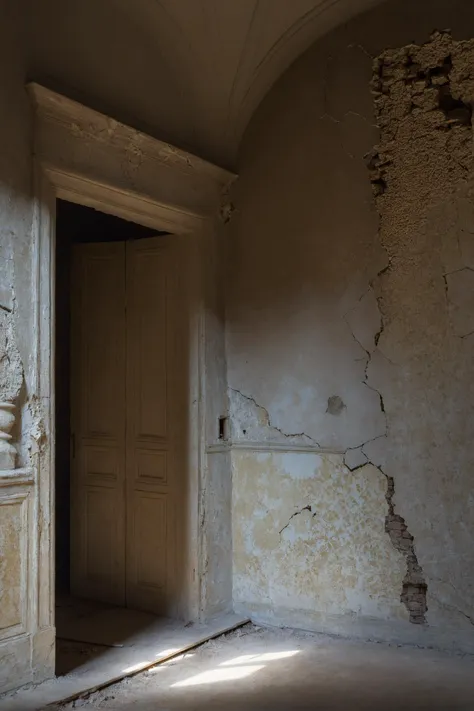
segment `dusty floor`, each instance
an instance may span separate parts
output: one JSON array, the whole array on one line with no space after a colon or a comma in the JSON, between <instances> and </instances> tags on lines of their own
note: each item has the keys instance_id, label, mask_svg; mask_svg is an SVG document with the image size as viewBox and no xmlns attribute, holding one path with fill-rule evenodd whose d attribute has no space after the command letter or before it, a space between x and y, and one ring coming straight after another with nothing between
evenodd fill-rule
<instances>
[{"instance_id":1,"label":"dusty floor","mask_svg":"<svg viewBox=\"0 0 474 711\"><path fill-rule=\"evenodd\" d=\"M174 709L190 710L213 709L256 711L262 709L342 709L349 711L417 709L456 711L474 710L474 657L454 655L421 649L356 642L288 630L261 629L249 625L224 637L207 643L193 652L103 690L84 700L78 700L72 705L53 707L62 710L76 708L110 710L162 711Z\"/></svg>"},{"instance_id":2,"label":"dusty floor","mask_svg":"<svg viewBox=\"0 0 474 711\"><path fill-rule=\"evenodd\" d=\"M249 620L229 612L202 624L160 618L146 613L103 605L99 603L68 598L59 602L56 612L57 633L56 648L56 666L57 678L50 679L36 686L29 685L0 697L0 711L37 711L62 700L74 697L94 688L98 688L158 662L181 653L244 624Z\"/></svg>"}]
</instances>

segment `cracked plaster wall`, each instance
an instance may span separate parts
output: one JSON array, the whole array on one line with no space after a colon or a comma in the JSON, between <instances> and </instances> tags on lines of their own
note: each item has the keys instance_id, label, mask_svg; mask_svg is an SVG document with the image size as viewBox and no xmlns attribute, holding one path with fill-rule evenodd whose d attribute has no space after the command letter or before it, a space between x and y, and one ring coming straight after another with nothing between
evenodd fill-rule
<instances>
[{"instance_id":1,"label":"cracked plaster wall","mask_svg":"<svg viewBox=\"0 0 474 711\"><path fill-rule=\"evenodd\" d=\"M0 400L15 404L16 422L12 433L17 452L17 466L30 466L34 463L37 449L37 436L41 431L41 411L33 397L34 377L34 312L31 306L33 300L31 227L33 216L31 160L31 147L32 135L29 104L24 87L26 76L26 17L28 13L26 3L21 0L1 0L0 7L2 20L0 24L0 247ZM4 481L0 491L0 510L0 633L5 634L11 625L20 624L27 625L24 586L18 584L23 566L29 563L22 558L26 549L19 544L27 535L22 508L13 500L9 506L7 497L29 492L27 487L7 487ZM32 661L34 655L31 637L17 635L15 639L0 643L0 690L32 680L34 671Z\"/></svg>"},{"instance_id":2,"label":"cracked plaster wall","mask_svg":"<svg viewBox=\"0 0 474 711\"><path fill-rule=\"evenodd\" d=\"M18 454L17 466L29 466L34 463L43 435L43 418L41 407L33 392L36 364L33 346L36 326L31 305L34 300L32 270L34 245L30 242L34 208L32 194L32 126L30 106L25 88L28 61L27 44L26 3L1 0L2 21L0 31L0 87L2 99L0 103L0 127L2 132L0 158L0 399L15 404L16 423L12 433Z\"/></svg>"},{"instance_id":3,"label":"cracked plaster wall","mask_svg":"<svg viewBox=\"0 0 474 711\"><path fill-rule=\"evenodd\" d=\"M324 38L290 68L263 102L244 138L230 234L227 309L227 353L233 456L234 599L238 608L288 624L339 630L337 620L351 615L364 620L379 619L378 636L410 639L414 629L425 638L471 649L474 614L474 530L472 490L473 274L472 132L469 103L474 100L473 42L458 42L474 36L474 9L464 2L403 2L388 2ZM323 463L307 465L313 471L301 479L301 458L310 456ZM311 515L315 506L330 525L322 532ZM409 72L406 67L408 49L390 53L386 47L402 48L412 43ZM434 28L448 28L453 32L428 41ZM333 543L322 566L320 550L329 539ZM359 536L370 543L370 550L358 546ZM295 450L313 447L314 455Z\"/></svg>"}]
</instances>

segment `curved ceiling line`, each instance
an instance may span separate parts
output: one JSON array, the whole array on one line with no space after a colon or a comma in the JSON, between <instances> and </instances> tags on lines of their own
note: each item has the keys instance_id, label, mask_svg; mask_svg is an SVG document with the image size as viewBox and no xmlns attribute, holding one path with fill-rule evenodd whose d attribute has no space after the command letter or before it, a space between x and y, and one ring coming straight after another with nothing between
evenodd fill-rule
<instances>
[{"instance_id":1,"label":"curved ceiling line","mask_svg":"<svg viewBox=\"0 0 474 711\"><path fill-rule=\"evenodd\" d=\"M279 73L273 72L274 76L269 78L263 91L257 92L256 87L258 81L264 71L268 71L270 64L275 61L278 57L282 57L283 51L288 46L304 31L308 31L312 25L317 25L322 15L334 9L338 4L342 3L351 8L349 13L345 13L345 22L356 14L380 3L385 0L359 0L355 4L353 0L325 0L310 10L292 24L271 47L255 68L251 78L243 94L242 99L234 104L236 116L241 115L240 120L236 119L234 127L234 136L240 137L251 115L270 88L297 58L302 54L323 34L321 31L311 32L305 41L297 46L296 51L289 53L287 57L278 61ZM252 95L257 95L257 99L253 103L249 113L248 106Z\"/></svg>"},{"instance_id":2,"label":"curved ceiling line","mask_svg":"<svg viewBox=\"0 0 474 711\"><path fill-rule=\"evenodd\" d=\"M254 89L256 83L262 73L273 59L277 57L288 44L294 38L312 22L317 21L322 13L338 4L342 0L323 0L317 5L296 20L287 29L272 45L255 67L249 80L246 85L241 98L236 105L238 109L242 109L248 101L249 97ZM307 45L300 48L287 59L282 62L283 66L281 71L275 76L274 81L278 79L297 57L301 55L319 35L317 34L309 40Z\"/></svg>"},{"instance_id":3,"label":"curved ceiling line","mask_svg":"<svg viewBox=\"0 0 474 711\"><path fill-rule=\"evenodd\" d=\"M202 14L205 21L203 25L214 26L215 18L214 16L211 20L211 16L209 14L205 3L201 2L200 5ZM214 55L214 50L210 61L211 67L213 63L218 61L218 57ZM216 48L212 48L213 50Z\"/></svg>"},{"instance_id":4,"label":"curved ceiling line","mask_svg":"<svg viewBox=\"0 0 474 711\"><path fill-rule=\"evenodd\" d=\"M246 34L235 73L228 99L228 118L230 117L232 100L237 86L239 74L242 66L246 50L248 46L252 30L254 26L260 5L260 0L255 0L254 7L249 25Z\"/></svg>"},{"instance_id":5,"label":"curved ceiling line","mask_svg":"<svg viewBox=\"0 0 474 711\"><path fill-rule=\"evenodd\" d=\"M246 91L241 101L245 102L247 97L251 90L256 80L265 66L283 47L291 39L296 36L301 31L313 20L321 16L325 12L341 2L341 0L324 0L320 4L310 10L301 17L296 20L273 44L264 56L255 67L252 77ZM306 51L303 48L302 52Z\"/></svg>"}]
</instances>

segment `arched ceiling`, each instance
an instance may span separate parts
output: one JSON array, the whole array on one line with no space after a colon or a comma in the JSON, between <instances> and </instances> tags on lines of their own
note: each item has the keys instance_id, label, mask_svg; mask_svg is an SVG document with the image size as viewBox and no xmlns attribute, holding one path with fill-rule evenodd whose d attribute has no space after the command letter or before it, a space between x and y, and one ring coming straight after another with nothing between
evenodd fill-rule
<instances>
[{"instance_id":1,"label":"arched ceiling","mask_svg":"<svg viewBox=\"0 0 474 711\"><path fill-rule=\"evenodd\" d=\"M218 163L232 167L241 136L252 114L271 86L290 64L322 34L383 0L66 0L32 0L30 78L41 80L125 121L132 122L160 137L192 150Z\"/></svg>"}]
</instances>

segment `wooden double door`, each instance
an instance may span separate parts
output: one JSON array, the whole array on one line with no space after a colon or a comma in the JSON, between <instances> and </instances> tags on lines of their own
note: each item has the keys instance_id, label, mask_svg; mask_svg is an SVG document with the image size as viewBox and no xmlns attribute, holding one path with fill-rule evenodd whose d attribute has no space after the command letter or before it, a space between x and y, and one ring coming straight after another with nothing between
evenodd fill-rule
<instances>
[{"instance_id":1,"label":"wooden double door","mask_svg":"<svg viewBox=\"0 0 474 711\"><path fill-rule=\"evenodd\" d=\"M177 535L176 507L179 490L179 419L176 415L178 373L177 340L177 318L173 255L169 236L134 241L74 245L73 254L72 287L71 429L72 437L71 503L71 591L74 595L161 614L172 614L175 582Z\"/></svg>"}]
</instances>

